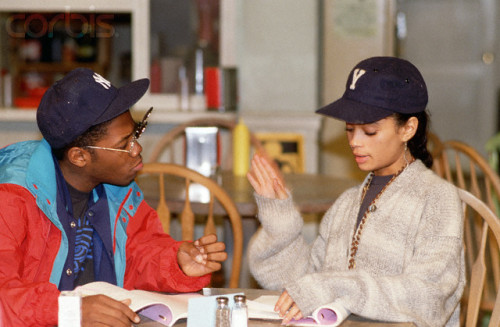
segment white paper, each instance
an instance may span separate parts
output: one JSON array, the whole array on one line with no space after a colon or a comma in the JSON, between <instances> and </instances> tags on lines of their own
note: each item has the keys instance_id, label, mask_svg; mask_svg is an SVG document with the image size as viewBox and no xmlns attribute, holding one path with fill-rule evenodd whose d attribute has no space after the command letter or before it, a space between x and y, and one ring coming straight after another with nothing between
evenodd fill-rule
<instances>
[{"instance_id":1,"label":"white paper","mask_svg":"<svg viewBox=\"0 0 500 327\"><path fill-rule=\"evenodd\" d=\"M93 282L78 287L74 290L77 292L83 297L92 295L103 294L119 301L127 299L131 299L131 303L130 308L136 312L153 305L161 305L167 308L170 312L172 316L172 319L163 323L166 325L171 326L178 320L182 318L187 318L188 306L189 299L202 296L201 294L193 293L171 294L165 294L140 290L127 290L112 284L105 282ZM153 318L148 316L148 318L154 319Z\"/></svg>"}]
</instances>

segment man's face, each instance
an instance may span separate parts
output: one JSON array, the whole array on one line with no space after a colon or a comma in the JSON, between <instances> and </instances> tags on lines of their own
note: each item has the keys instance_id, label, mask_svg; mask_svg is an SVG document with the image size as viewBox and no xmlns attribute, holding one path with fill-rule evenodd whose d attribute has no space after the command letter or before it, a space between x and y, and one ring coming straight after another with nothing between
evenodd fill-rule
<instances>
[{"instance_id":1,"label":"man's face","mask_svg":"<svg viewBox=\"0 0 500 327\"><path fill-rule=\"evenodd\" d=\"M136 176L139 170L143 168L141 153L143 148L136 139L133 149L130 153L110 150L111 149L130 150L131 143L136 128L136 124L132 118L130 112L127 111L111 121L107 127L107 134L93 145L99 147L108 148L108 150L104 149L93 149L93 154L87 171L89 176L95 184L105 183L122 186L128 185Z\"/></svg>"}]
</instances>

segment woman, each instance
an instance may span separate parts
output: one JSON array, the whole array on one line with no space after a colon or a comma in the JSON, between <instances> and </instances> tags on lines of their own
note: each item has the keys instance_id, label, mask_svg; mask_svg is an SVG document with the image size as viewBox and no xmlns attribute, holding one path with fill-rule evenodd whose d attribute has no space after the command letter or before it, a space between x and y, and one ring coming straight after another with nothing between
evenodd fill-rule
<instances>
[{"instance_id":1,"label":"woman","mask_svg":"<svg viewBox=\"0 0 500 327\"><path fill-rule=\"evenodd\" d=\"M283 323L306 316L319 306L335 301L353 313L370 319L399 322L412 322L419 326L459 326L459 304L465 282L462 239L463 221L460 201L455 187L437 176L430 170L432 158L426 148L428 116L425 110L428 99L425 83L417 68L407 61L390 57L375 57L359 62L350 73L343 97L316 112L345 121L348 141L358 167L363 171L370 172L362 184L343 193L326 213L320 225L319 235L311 245L307 244L301 234L302 220L282 179L265 157L257 154L252 160L252 167L247 176L254 189L262 227L253 238L249 246L250 268L257 281L266 288L283 290L275 308L283 317Z\"/></svg>"}]
</instances>

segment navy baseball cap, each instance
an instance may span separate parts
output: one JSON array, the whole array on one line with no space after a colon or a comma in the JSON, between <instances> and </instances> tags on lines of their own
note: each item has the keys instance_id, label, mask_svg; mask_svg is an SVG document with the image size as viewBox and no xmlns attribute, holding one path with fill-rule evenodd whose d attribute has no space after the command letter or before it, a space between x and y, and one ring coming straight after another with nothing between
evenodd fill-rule
<instances>
[{"instance_id":1,"label":"navy baseball cap","mask_svg":"<svg viewBox=\"0 0 500 327\"><path fill-rule=\"evenodd\" d=\"M406 60L393 57L372 57L359 62L351 71L348 78L345 91L342 97L336 101L316 111L321 114L342 120L348 123L363 124L372 123L395 113L410 114L424 111L428 102L428 95L425 82L421 74L413 64Z\"/></svg>"},{"instance_id":2,"label":"navy baseball cap","mask_svg":"<svg viewBox=\"0 0 500 327\"><path fill-rule=\"evenodd\" d=\"M141 79L127 84L120 88L116 88L107 80L92 70L85 68L76 68L52 85L43 96L37 110L37 123L42 135L54 149L59 149L69 144L91 127L112 119L129 110L145 93L149 86L149 79Z\"/></svg>"}]
</instances>

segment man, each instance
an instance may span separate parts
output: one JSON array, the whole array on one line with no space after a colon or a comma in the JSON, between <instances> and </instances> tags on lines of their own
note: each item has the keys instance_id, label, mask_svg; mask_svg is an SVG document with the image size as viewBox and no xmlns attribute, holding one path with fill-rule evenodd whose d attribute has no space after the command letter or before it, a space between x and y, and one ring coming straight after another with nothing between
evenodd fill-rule
<instances>
[{"instance_id":1,"label":"man","mask_svg":"<svg viewBox=\"0 0 500 327\"><path fill-rule=\"evenodd\" d=\"M193 242L177 242L164 233L155 211L145 203L142 192L133 180L142 167L141 146L137 140L145 129L151 109L140 124L135 124L128 109L143 96L149 85L148 79L137 80L118 89L100 75L88 69L77 68L53 85L44 95L37 111L37 124L43 136L43 140L16 143L0 150L0 278L0 315L3 319L2 326L44 326L57 324L59 292L93 281L106 281L128 289L139 289L170 292L186 292L199 290L210 282L210 273L219 269L226 258L225 247L214 235L205 236ZM82 322L84 326L129 326L140 318L128 307L129 301L121 302L102 295L82 298Z\"/></svg>"}]
</instances>

